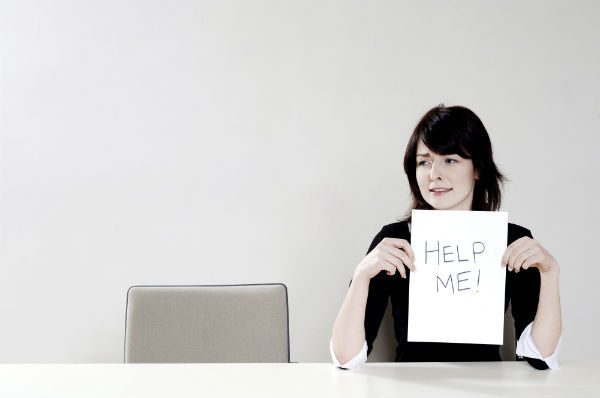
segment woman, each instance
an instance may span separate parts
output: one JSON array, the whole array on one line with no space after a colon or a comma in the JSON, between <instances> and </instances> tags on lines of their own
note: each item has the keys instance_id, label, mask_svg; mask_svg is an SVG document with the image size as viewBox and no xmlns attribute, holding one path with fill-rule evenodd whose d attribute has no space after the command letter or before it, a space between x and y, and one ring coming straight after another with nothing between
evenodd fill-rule
<instances>
[{"instance_id":1,"label":"woman","mask_svg":"<svg viewBox=\"0 0 600 398\"><path fill-rule=\"evenodd\" d=\"M408 298L409 270L415 271L414 254L410 245L410 210L405 220L387 225L376 235L364 259L356 266L351 284L333 326L330 348L334 364L344 368L352 368L365 362L371 350L388 302L391 298L395 334L398 344L396 351L396 361L479 361L500 360L498 345L407 342ZM501 203L501 185L505 179L494 164L489 136L482 122L471 110L461 106L447 107L440 105L428 111L417 125L408 143L404 160L404 168L409 180L413 201L412 209L459 210L477 210L498 211ZM557 354L562 329L559 295L559 266L555 259L533 238L528 229L509 223L508 234L508 246L502 258L502 265L507 267L505 299L505 311L511 301L516 333L518 359L524 359L537 369L558 368Z\"/></svg>"}]
</instances>

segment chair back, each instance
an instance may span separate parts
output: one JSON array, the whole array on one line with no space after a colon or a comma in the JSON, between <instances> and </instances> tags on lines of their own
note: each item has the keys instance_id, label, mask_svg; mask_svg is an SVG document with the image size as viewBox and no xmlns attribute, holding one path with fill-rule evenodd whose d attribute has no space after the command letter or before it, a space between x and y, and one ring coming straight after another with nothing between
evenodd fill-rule
<instances>
[{"instance_id":1,"label":"chair back","mask_svg":"<svg viewBox=\"0 0 600 398\"><path fill-rule=\"evenodd\" d=\"M506 310L504 318L504 327L503 344L500 348L500 356L503 361L516 361L516 345L515 330L514 319L512 315L512 306L510 302L507 310Z\"/></svg>"},{"instance_id":2,"label":"chair back","mask_svg":"<svg viewBox=\"0 0 600 398\"><path fill-rule=\"evenodd\" d=\"M289 362L289 330L287 288L282 284L255 284L249 285L146 286L132 286L127 294L124 361L128 363L177 363L200 362Z\"/></svg>"}]
</instances>

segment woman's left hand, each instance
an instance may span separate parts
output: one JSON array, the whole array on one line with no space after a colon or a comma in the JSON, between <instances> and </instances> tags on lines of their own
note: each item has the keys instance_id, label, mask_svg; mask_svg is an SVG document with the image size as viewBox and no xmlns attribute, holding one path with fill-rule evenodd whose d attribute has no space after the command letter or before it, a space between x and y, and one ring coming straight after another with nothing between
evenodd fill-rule
<instances>
[{"instance_id":1,"label":"woman's left hand","mask_svg":"<svg viewBox=\"0 0 600 398\"><path fill-rule=\"evenodd\" d=\"M558 264L552 255L535 240L529 237L522 237L510 244L507 248L502 258L502 264L508 266L508 270L518 272L522 269L526 270L530 267L535 267L539 269L540 273L559 273Z\"/></svg>"}]
</instances>

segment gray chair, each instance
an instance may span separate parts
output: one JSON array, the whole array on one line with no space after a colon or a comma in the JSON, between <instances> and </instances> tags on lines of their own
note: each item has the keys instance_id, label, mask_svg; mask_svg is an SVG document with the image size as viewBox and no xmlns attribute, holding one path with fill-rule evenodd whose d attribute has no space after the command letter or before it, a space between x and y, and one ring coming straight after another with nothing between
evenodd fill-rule
<instances>
[{"instance_id":1,"label":"gray chair","mask_svg":"<svg viewBox=\"0 0 600 398\"><path fill-rule=\"evenodd\" d=\"M284 284L257 284L251 285L167 286L132 286L127 292L124 362L129 363L178 363L201 362L289 362L289 331L287 289Z\"/></svg>"},{"instance_id":2,"label":"gray chair","mask_svg":"<svg viewBox=\"0 0 600 398\"><path fill-rule=\"evenodd\" d=\"M368 362L393 362L395 359L395 352L397 343L394 334L393 319L391 311L391 304L389 301L379 330L378 335L374 342L372 351L368 357ZM514 320L511 311L510 303L508 309L505 313L504 326L503 344L500 348L500 356L503 361L514 361L516 358L516 343L514 325Z\"/></svg>"},{"instance_id":3,"label":"gray chair","mask_svg":"<svg viewBox=\"0 0 600 398\"><path fill-rule=\"evenodd\" d=\"M500 356L503 361L516 361L516 341L515 332L514 319L512 315L512 305L509 303L508 309L505 313L504 323L504 327L503 344L500 348Z\"/></svg>"}]
</instances>

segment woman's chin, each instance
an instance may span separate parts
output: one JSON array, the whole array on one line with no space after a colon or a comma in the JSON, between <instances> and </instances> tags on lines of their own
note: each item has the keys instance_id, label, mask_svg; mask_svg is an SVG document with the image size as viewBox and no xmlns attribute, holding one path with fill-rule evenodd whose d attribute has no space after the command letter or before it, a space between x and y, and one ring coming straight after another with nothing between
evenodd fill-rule
<instances>
[{"instance_id":1,"label":"woman's chin","mask_svg":"<svg viewBox=\"0 0 600 398\"><path fill-rule=\"evenodd\" d=\"M456 208L456 204L450 203L445 202L447 201L432 201L428 204L430 204L434 210L457 210Z\"/></svg>"}]
</instances>

